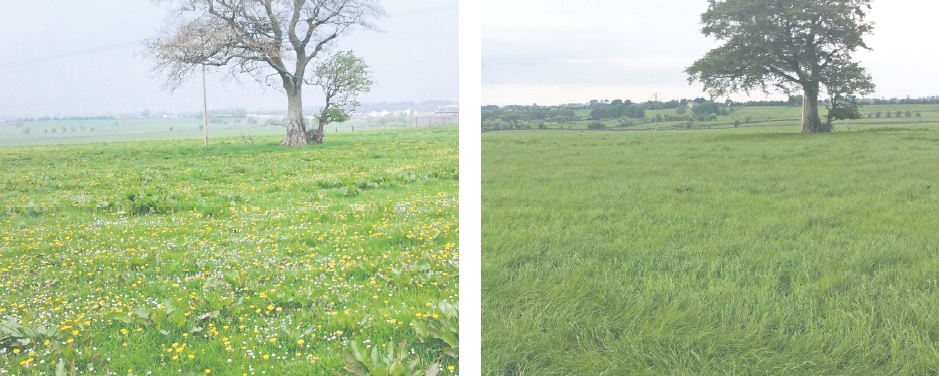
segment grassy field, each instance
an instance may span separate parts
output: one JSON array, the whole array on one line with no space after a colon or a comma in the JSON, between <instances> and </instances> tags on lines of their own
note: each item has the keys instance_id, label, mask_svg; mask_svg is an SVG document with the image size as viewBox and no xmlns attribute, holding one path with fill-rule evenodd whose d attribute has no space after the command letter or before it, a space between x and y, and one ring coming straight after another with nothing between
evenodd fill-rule
<instances>
[{"instance_id":1,"label":"grassy field","mask_svg":"<svg viewBox=\"0 0 939 376\"><path fill-rule=\"evenodd\" d=\"M144 119L74 120L16 121L0 122L0 146L20 146L122 141L144 141L203 137L202 118L148 118ZM253 141L253 137L275 135L285 136L284 126L265 126L266 121L262 119L256 124L250 124L244 119L219 119L209 123L208 130L210 141L217 138L233 137L249 142ZM336 124L331 124L325 128L327 139L335 133L396 129L414 127L407 125L396 119L384 124L373 118L354 118L347 122Z\"/></svg>"},{"instance_id":2,"label":"grassy field","mask_svg":"<svg viewBox=\"0 0 939 376\"><path fill-rule=\"evenodd\" d=\"M379 132L339 133L322 145L302 148L276 147L282 136L255 136L255 144L244 144L240 138L218 138L208 147L201 147L201 139L99 143L52 146L8 147L0 149L0 321L0 375L164 375L168 374L269 375L303 375L348 374L343 367L366 369L376 374L396 364L415 371L441 366L446 374L457 373L458 328L459 224L457 128L453 126Z\"/></svg>"},{"instance_id":3,"label":"grassy field","mask_svg":"<svg viewBox=\"0 0 939 376\"><path fill-rule=\"evenodd\" d=\"M845 129L860 126L863 130L865 124L878 125L885 123L911 123L939 121L939 105L897 105L869 105L861 106L862 119L845 121L835 121L835 127ZM799 125L801 120L801 107L781 106L751 106L737 109L726 116L718 116L716 120L695 123L692 128L728 128L733 126L735 120L739 120L743 126L780 125ZM625 127L618 127L619 122L615 118L602 121L608 128L631 129L685 127L687 122L681 121L637 124ZM546 124L547 128L586 129L593 120L584 120L580 121ZM920 118L904 116L900 118L886 116L887 111L895 112L902 111L920 112ZM676 109L659 109L658 114L664 116L677 116ZM589 110L579 110L575 112L577 116L589 117ZM656 111L646 109L645 114L648 118L653 117ZM827 110L822 106L819 111L823 121ZM880 118L873 116L878 112L882 113ZM868 113L872 114L871 118L866 117ZM745 122L749 117L750 123Z\"/></svg>"},{"instance_id":4,"label":"grassy field","mask_svg":"<svg viewBox=\"0 0 939 376\"><path fill-rule=\"evenodd\" d=\"M797 126L661 132L511 131L484 133L482 149L482 367L486 375L939 375L939 280L939 123L800 136Z\"/></svg>"}]
</instances>

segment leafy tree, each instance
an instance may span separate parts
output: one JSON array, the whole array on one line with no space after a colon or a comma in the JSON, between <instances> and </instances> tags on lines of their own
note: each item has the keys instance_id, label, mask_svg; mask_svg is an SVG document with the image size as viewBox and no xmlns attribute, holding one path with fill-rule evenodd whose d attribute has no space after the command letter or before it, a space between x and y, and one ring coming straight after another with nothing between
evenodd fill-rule
<instances>
[{"instance_id":1,"label":"leafy tree","mask_svg":"<svg viewBox=\"0 0 939 376\"><path fill-rule=\"evenodd\" d=\"M718 113L720 109L719 105L713 102L705 102L700 104L699 104L694 107L694 112L699 115L703 115L715 113Z\"/></svg>"},{"instance_id":2,"label":"leafy tree","mask_svg":"<svg viewBox=\"0 0 939 376\"><path fill-rule=\"evenodd\" d=\"M325 96L325 105L320 111L317 117L318 127L316 131L308 131L308 140L317 143L322 143L325 134L324 129L325 125L335 122L344 122L350 118L350 114L359 104L356 97L360 94L369 92L373 84L368 67L361 58L355 56L352 51L338 52L316 67L315 72L316 79L315 84L321 87Z\"/></svg>"},{"instance_id":3,"label":"leafy tree","mask_svg":"<svg viewBox=\"0 0 939 376\"><path fill-rule=\"evenodd\" d=\"M312 138L315 132L307 132L302 111L302 87L313 82L307 80L307 67L336 39L357 27L373 29L372 21L384 16L384 11L378 0L304 0L282 1L258 0L154 0L175 5L174 23L164 30L161 36L146 42L150 55L156 64L156 70L166 74L166 86L174 90L197 68L204 66L228 66L232 76L244 73L252 75L258 82L272 86L279 84L286 94L288 111L286 136L280 145L301 146L317 141ZM323 110L334 115L340 114L327 104Z\"/></svg>"},{"instance_id":4,"label":"leafy tree","mask_svg":"<svg viewBox=\"0 0 939 376\"><path fill-rule=\"evenodd\" d=\"M594 108L590 113L590 119L594 120L598 120L609 117L608 112L606 108Z\"/></svg>"},{"instance_id":5,"label":"leafy tree","mask_svg":"<svg viewBox=\"0 0 939 376\"><path fill-rule=\"evenodd\" d=\"M687 111L687 107L683 105L681 105L676 108L676 114L680 116L685 114Z\"/></svg>"},{"instance_id":6,"label":"leafy tree","mask_svg":"<svg viewBox=\"0 0 939 376\"><path fill-rule=\"evenodd\" d=\"M803 97L802 133L831 132L831 122L845 116L860 116L859 112L850 109L857 102L845 99L854 94L868 94L873 92L874 86L867 71L851 60L851 56L857 49L869 49L862 38L872 32L874 24L866 20L866 11L870 9L870 0L710 0L708 10L702 14L703 34L725 42L719 47L712 50L685 70L689 77L689 83L700 80L711 97L719 97L731 92L759 90L769 93L770 88L776 88L790 95L801 89ZM832 114L824 124L818 114L818 97L823 87L830 97ZM850 108L843 111L836 108L843 105Z\"/></svg>"}]
</instances>

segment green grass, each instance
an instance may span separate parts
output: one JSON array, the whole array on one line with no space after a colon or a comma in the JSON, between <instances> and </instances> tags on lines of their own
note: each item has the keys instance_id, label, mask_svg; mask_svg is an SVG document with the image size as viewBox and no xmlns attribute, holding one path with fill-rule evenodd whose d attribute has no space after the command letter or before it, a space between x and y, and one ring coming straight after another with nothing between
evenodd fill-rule
<instances>
[{"instance_id":1,"label":"green grass","mask_svg":"<svg viewBox=\"0 0 939 376\"><path fill-rule=\"evenodd\" d=\"M854 129L859 126L862 131L865 124L880 126L884 123L915 123L939 121L939 105L901 105L869 105L861 106L862 119L845 121L835 121L835 127L850 128ZM714 121L695 122L692 128L732 128L735 120L739 120L743 126L780 125L799 125L801 121L801 107L780 106L751 106L737 109L725 116L718 116ZM686 121L678 121L638 124L625 127L618 127L618 119L607 119L602 121L608 128L629 129L670 128L686 128ZM583 120L574 122L554 123L546 123L547 128L580 129L586 129L595 120ZM886 117L886 111L907 111L920 112L920 118L904 116L900 118L894 116ZM657 114L676 116L676 109L660 109ZM874 114L882 111L881 118L867 117L868 113ZM645 113L648 118L652 118L656 112L648 109ZM822 106L819 110L823 121L827 110ZM578 114L578 116L590 116L587 109L588 114ZM533 122L531 126L535 127L537 122ZM749 116L750 122L745 122Z\"/></svg>"},{"instance_id":2,"label":"green grass","mask_svg":"<svg viewBox=\"0 0 939 376\"><path fill-rule=\"evenodd\" d=\"M355 348L380 355L407 340L406 350L395 356L406 365L415 360L422 371L437 361L458 371L457 359L445 354L457 351L459 251L457 127L441 127L397 131L342 133L329 137L326 144L302 148L277 147L282 136L255 137L256 144L244 144L240 138L218 138L207 148L197 139L0 148L0 313L0 373L17 376L55 374L59 366L68 374L117 374L319 375L342 371L349 363L341 353Z\"/></svg>"},{"instance_id":3,"label":"green grass","mask_svg":"<svg viewBox=\"0 0 939 376\"><path fill-rule=\"evenodd\" d=\"M939 296L939 123L800 136L797 126L661 132L560 132L514 131L482 134L482 367L486 375L638 375L642 374L693 375L920 375L939 374L939 317L934 313Z\"/></svg>"},{"instance_id":4,"label":"green grass","mask_svg":"<svg viewBox=\"0 0 939 376\"><path fill-rule=\"evenodd\" d=\"M53 120L24 122L20 121L9 121L0 123L0 146L22 146L122 141L146 141L203 137L203 118L157 118L135 119L85 120ZM213 139L232 137L249 142L255 137L264 136L285 135L285 128L281 126L265 126L266 120L259 120L257 124L250 124L244 119L221 119L217 122L209 121L208 134L211 143ZM336 133L367 130L371 131L410 127L397 120L382 124L375 118L354 118L347 122L336 124L331 124L324 128L327 139Z\"/></svg>"}]
</instances>

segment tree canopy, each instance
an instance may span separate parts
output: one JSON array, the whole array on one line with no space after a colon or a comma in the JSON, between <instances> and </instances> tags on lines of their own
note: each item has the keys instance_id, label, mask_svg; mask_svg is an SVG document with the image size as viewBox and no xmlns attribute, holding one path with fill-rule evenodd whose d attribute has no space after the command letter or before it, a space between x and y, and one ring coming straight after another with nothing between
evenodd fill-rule
<instances>
[{"instance_id":1,"label":"tree canopy","mask_svg":"<svg viewBox=\"0 0 939 376\"><path fill-rule=\"evenodd\" d=\"M356 97L360 94L369 92L374 83L367 66L362 59L354 55L352 51L343 51L332 56L317 66L314 72L316 79L315 84L321 88L325 96L325 104L321 109L318 117L318 129L315 133L320 137L324 134L323 129L325 125L334 122L342 122L349 119L349 112L353 111L359 104ZM313 141L321 142L321 139Z\"/></svg>"},{"instance_id":2,"label":"tree canopy","mask_svg":"<svg viewBox=\"0 0 939 376\"><path fill-rule=\"evenodd\" d=\"M829 132L833 120L860 116L858 111L849 109L857 104L849 99L854 95L872 93L874 88L871 76L850 56L859 49L870 49L862 39L873 31L873 23L865 19L871 0L709 0L708 10L702 14L703 34L723 42L721 46L712 50L685 70L689 77L689 84L699 80L713 98L735 92L761 90L767 93L774 88L790 95L801 90L804 98L803 106L802 133ZM831 99L830 115L824 124L818 117L818 95L823 88Z\"/></svg>"}]
</instances>

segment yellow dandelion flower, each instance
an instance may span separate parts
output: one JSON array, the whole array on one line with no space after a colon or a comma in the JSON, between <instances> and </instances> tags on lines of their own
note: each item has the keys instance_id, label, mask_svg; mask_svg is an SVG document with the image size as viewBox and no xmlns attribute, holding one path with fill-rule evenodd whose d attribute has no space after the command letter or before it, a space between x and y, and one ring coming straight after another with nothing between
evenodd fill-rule
<instances>
[{"instance_id":1,"label":"yellow dandelion flower","mask_svg":"<svg viewBox=\"0 0 939 376\"><path fill-rule=\"evenodd\" d=\"M299 339L297 342L298 345L302 345L306 342L302 339Z\"/></svg>"}]
</instances>

